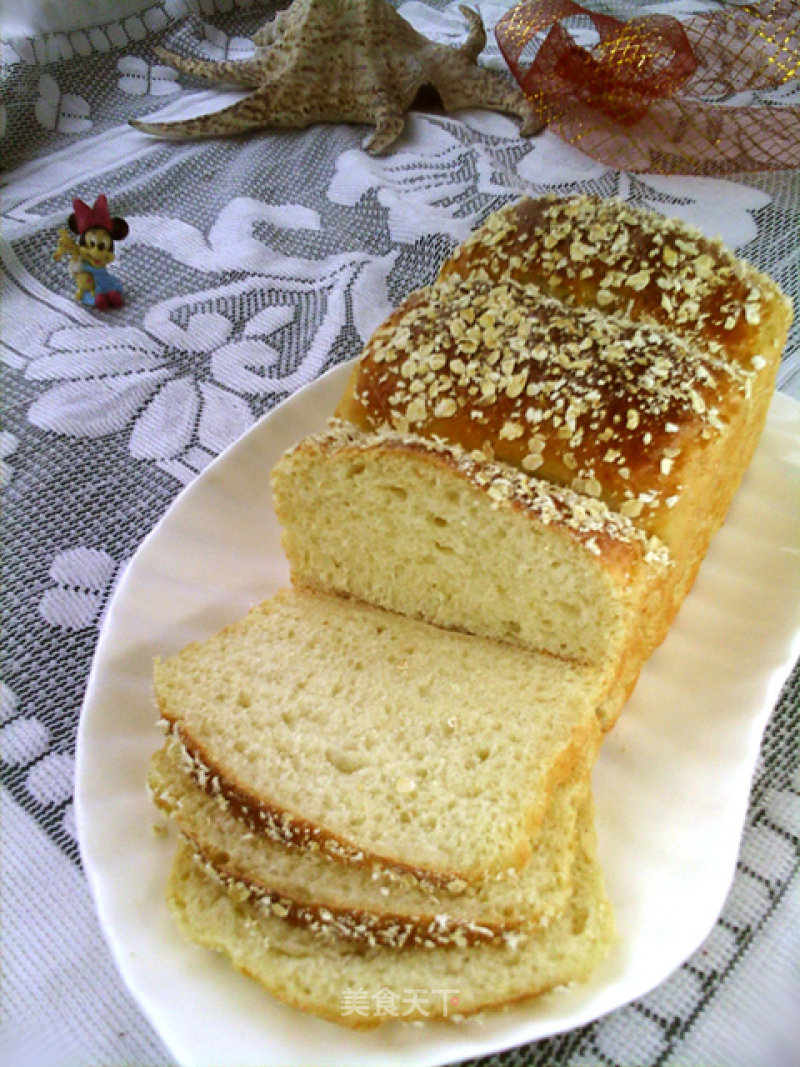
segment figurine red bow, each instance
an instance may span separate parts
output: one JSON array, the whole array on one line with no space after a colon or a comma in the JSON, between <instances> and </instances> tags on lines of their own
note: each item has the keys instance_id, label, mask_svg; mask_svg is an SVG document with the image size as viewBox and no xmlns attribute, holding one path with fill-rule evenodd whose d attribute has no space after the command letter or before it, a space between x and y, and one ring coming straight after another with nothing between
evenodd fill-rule
<instances>
[{"instance_id":1,"label":"figurine red bow","mask_svg":"<svg viewBox=\"0 0 800 1067\"><path fill-rule=\"evenodd\" d=\"M79 237L77 243L64 228L60 232L58 245L53 257L59 260L66 254L69 259L69 269L76 282L75 299L79 302L99 309L116 308L123 304L122 287L120 281L105 268L114 260L114 242L125 238L129 231L128 224L122 217L111 217L106 196L101 193L92 207L76 197L73 201L73 211L68 220L69 229Z\"/></svg>"},{"instance_id":2,"label":"figurine red bow","mask_svg":"<svg viewBox=\"0 0 800 1067\"><path fill-rule=\"evenodd\" d=\"M76 197L73 201L73 207L76 222L75 231L82 237L90 227L100 227L112 233L114 228L108 205L107 198L104 194L100 194L92 207Z\"/></svg>"}]
</instances>

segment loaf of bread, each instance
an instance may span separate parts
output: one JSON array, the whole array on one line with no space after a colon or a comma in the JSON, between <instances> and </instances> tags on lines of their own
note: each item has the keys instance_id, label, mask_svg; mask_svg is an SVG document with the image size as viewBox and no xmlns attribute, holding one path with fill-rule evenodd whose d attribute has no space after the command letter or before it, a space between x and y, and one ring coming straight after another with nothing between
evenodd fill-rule
<instances>
[{"instance_id":1,"label":"loaf of bread","mask_svg":"<svg viewBox=\"0 0 800 1067\"><path fill-rule=\"evenodd\" d=\"M300 848L320 848L343 861L362 865L376 862L445 886L458 879L473 882L526 866L556 786L595 750L599 730L595 713L608 685L597 670L487 639L453 632L351 600L304 590L285 590L216 635L155 664L155 691L163 721L182 746L194 779L277 840Z\"/></svg>"},{"instance_id":2,"label":"loaf of bread","mask_svg":"<svg viewBox=\"0 0 800 1067\"><path fill-rule=\"evenodd\" d=\"M590 776L604 731L614 722L646 658L664 636L734 495L762 429L790 319L790 306L773 282L684 224L612 200L544 197L497 211L443 266L435 283L412 294L372 336L354 370L329 431L300 441L275 467L271 486L294 585L221 632L157 663L154 685L168 740L150 764L149 788L181 833L167 895L185 936L224 954L286 1004L352 1027L374 1027L390 1018L451 1018L514 1002L588 977L613 942L613 921L597 860ZM432 994L405 1005L408 990Z\"/></svg>"},{"instance_id":3,"label":"loaf of bread","mask_svg":"<svg viewBox=\"0 0 800 1067\"><path fill-rule=\"evenodd\" d=\"M392 947L462 945L495 941L550 921L566 910L571 890L571 870L575 850L579 809L585 810L589 787L588 767L575 772L570 780L557 788L526 867L517 876L489 881L478 887L454 886L458 893L442 887L425 888L416 880L375 865L365 868L336 862L323 852L293 849L272 840L201 789L182 764L182 749L172 741L154 756L147 781L155 803L167 813L198 855L229 885L246 886L248 894L273 913L292 923L368 945Z\"/></svg>"},{"instance_id":4,"label":"loaf of bread","mask_svg":"<svg viewBox=\"0 0 800 1067\"><path fill-rule=\"evenodd\" d=\"M220 880L216 868L203 862L187 845L179 846L168 885L168 902L181 931L192 941L225 954L239 970L258 981L284 1003L355 1029L370 1029L398 1016L405 1020L455 1018L506 1005L588 977L608 951L614 937L614 923L597 860L592 815L581 820L582 831L573 864L571 901L562 915L519 939L466 947L369 948L333 935L322 938L319 933L288 922L254 900L246 886L232 886Z\"/></svg>"},{"instance_id":5,"label":"loaf of bread","mask_svg":"<svg viewBox=\"0 0 800 1067\"><path fill-rule=\"evenodd\" d=\"M663 599L662 636L691 584L711 538L723 520L762 430L791 316L790 304L773 282L681 222L610 201L581 197L521 202L494 215L446 262L436 283L411 294L374 334L354 370L336 413L365 431L392 431L440 438L599 498L668 545L674 564L671 594Z\"/></svg>"}]
</instances>

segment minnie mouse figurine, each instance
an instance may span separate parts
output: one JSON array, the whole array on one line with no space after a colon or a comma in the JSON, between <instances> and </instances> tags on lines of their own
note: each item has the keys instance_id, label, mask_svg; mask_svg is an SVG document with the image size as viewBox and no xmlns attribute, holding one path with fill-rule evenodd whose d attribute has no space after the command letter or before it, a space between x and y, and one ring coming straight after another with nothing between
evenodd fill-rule
<instances>
[{"instance_id":1,"label":"minnie mouse figurine","mask_svg":"<svg viewBox=\"0 0 800 1067\"><path fill-rule=\"evenodd\" d=\"M78 198L73 200L73 211L68 220L69 229L79 237L77 243L65 228L59 231L59 242L53 257L58 261L66 254L69 258L69 270L76 283L75 299L80 303L100 309L119 308L123 302L121 282L105 268L114 260L114 241L123 240L129 233L128 223L121 217L111 217L106 196L100 194L91 208Z\"/></svg>"}]
</instances>

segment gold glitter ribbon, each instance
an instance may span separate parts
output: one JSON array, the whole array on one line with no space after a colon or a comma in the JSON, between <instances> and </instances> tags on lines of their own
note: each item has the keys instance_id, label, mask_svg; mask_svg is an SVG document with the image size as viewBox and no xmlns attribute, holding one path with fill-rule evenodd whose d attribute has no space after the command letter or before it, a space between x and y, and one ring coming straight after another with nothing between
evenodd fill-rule
<instances>
[{"instance_id":1,"label":"gold glitter ribbon","mask_svg":"<svg viewBox=\"0 0 800 1067\"><path fill-rule=\"evenodd\" d=\"M793 0L775 0L679 21L668 16L653 15L626 22L591 11L570 0L523 0L498 21L495 34L506 62L540 120L566 140L599 161L616 168L638 172L700 174L786 169L800 166L800 106L742 105L728 101L744 91L777 89L800 80L800 4ZM600 39L592 50L580 46L562 22L575 15L590 20Z\"/></svg>"}]
</instances>

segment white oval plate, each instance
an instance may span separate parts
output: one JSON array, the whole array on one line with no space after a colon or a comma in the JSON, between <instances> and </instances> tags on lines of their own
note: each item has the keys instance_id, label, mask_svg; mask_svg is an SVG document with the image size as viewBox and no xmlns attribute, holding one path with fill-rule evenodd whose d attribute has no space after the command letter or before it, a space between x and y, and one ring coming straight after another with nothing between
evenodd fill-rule
<instances>
[{"instance_id":1,"label":"white oval plate","mask_svg":"<svg viewBox=\"0 0 800 1067\"><path fill-rule=\"evenodd\" d=\"M761 737L783 682L800 653L800 405L777 395L753 463L668 638L647 665L633 696L604 746L594 775L600 851L620 932L614 951L588 984L458 1025L443 1023L409 1026L393 1020L376 1032L357 1034L284 1007L218 956L183 941L170 918L163 895L174 841L152 829L158 818L144 787L148 760L161 742L151 684L151 660L213 633L288 581L269 489L269 472L283 451L305 434L322 430L343 389L350 367L344 364L301 391L261 420L184 491L134 555L107 613L89 683L78 736L76 810L83 859L102 925L125 981L179 1064L223 1067L437 1066L495 1052L582 1025L648 992L684 961L705 939L723 905L733 874Z\"/></svg>"}]
</instances>

